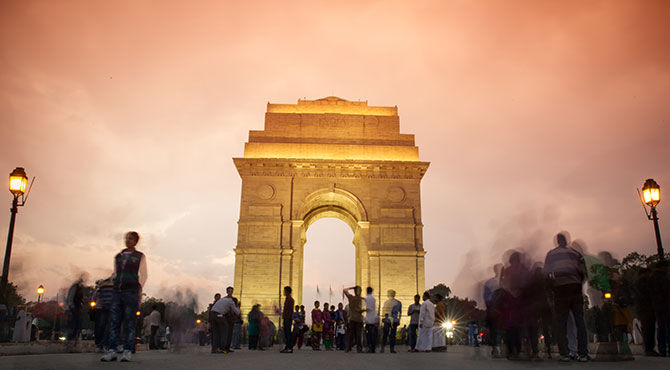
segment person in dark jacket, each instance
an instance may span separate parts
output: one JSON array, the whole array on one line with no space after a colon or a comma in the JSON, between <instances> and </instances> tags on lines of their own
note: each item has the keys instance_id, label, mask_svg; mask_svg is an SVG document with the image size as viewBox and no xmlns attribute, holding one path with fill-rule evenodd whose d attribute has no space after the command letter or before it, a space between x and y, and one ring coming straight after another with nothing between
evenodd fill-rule
<instances>
[{"instance_id":1,"label":"person in dark jacket","mask_svg":"<svg viewBox=\"0 0 670 370\"><path fill-rule=\"evenodd\" d=\"M123 322L125 338L123 345L124 351L121 357L121 361L130 361L135 339L137 314L142 289L147 278L146 258L136 247L140 238L137 232L132 231L125 234L125 248L114 257L114 292L111 313L110 347L107 353L102 357L100 361L116 361L116 348L120 343L120 329Z\"/></svg>"}]
</instances>

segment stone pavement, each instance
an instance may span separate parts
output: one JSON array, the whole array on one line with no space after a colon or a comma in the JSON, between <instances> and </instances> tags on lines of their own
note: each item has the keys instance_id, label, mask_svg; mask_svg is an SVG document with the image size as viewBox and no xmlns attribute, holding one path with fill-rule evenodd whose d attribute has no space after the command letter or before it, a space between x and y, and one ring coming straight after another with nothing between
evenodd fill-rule
<instances>
[{"instance_id":1,"label":"stone pavement","mask_svg":"<svg viewBox=\"0 0 670 370\"><path fill-rule=\"evenodd\" d=\"M487 346L478 351L469 347L451 346L448 353L408 353L405 346L401 346L398 354L367 354L315 351L305 348L292 354L280 354L276 345L274 350L258 351L239 350L229 354L210 354L207 348L188 347L179 353L163 351L138 352L130 363L103 363L99 361L100 354L88 353L0 356L0 369L6 370L13 369L187 369L198 370L227 368L242 369L263 369L267 370L290 369L294 370L309 369L339 369L354 370L381 369L385 370L408 369L438 369L442 368L461 369L574 369L581 368L614 370L621 369L670 369L670 358L652 358L637 356L635 361L619 362L560 363L555 360L547 360L540 362L513 362L503 359L489 359Z\"/></svg>"}]
</instances>

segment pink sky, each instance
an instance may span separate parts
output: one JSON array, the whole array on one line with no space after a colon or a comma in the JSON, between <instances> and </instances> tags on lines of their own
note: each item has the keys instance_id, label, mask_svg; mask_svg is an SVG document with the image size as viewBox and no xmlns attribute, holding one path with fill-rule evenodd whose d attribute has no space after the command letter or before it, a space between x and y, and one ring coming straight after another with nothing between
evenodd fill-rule
<instances>
[{"instance_id":1,"label":"pink sky","mask_svg":"<svg viewBox=\"0 0 670 370\"><path fill-rule=\"evenodd\" d=\"M0 5L0 172L23 166L37 181L26 207L19 209L10 276L30 299L39 283L45 285L48 297L84 270L95 280L110 272L112 256L121 248L122 233L133 228L144 236L139 247L148 255L148 294L167 296L175 289L192 288L203 306L215 292L231 284L239 211L240 181L231 158L241 156L248 131L262 129L266 102L295 103L300 98L315 99L330 95L400 108L401 132L415 134L421 159L432 163L422 185L427 286L445 281L460 295L474 295L470 282L487 276L486 270L506 249L522 247L540 258L552 245L551 234L564 229L586 242L590 252L610 250L620 257L629 252L655 253L652 225L644 216L635 191L650 176L670 190L670 4L666 1L528 1L345 2L103 1L3 1ZM333 281L334 288L351 281L338 270L353 271L353 247L346 227L325 219L308 231L306 281ZM662 235L670 239L670 208L660 203ZM0 212L4 237L10 212ZM336 251L336 263L321 264Z\"/></svg>"}]
</instances>

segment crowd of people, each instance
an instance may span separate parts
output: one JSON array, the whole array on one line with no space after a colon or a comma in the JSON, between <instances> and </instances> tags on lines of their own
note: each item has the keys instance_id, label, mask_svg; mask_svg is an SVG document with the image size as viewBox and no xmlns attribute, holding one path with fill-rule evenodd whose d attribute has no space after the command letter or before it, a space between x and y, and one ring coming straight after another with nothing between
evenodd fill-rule
<instances>
[{"instance_id":1,"label":"crowd of people","mask_svg":"<svg viewBox=\"0 0 670 370\"><path fill-rule=\"evenodd\" d=\"M670 356L668 349L668 315L670 304L670 283L668 279L667 262L662 258L652 265L640 268L635 287L627 286L611 262L586 254L583 241L571 241L568 232L561 232L555 236L555 248L548 252L543 263L537 262L533 263L522 253L512 250L505 262L494 266L494 277L485 282L483 292L486 309L486 325L489 330L489 339L494 357L506 357L512 360L520 359L524 343L528 349L524 356L532 360L540 360L539 337L544 343L547 359L552 357L551 345L557 343L560 361L590 361L588 332L585 317L585 307L594 307L595 340L599 342L620 342L615 354L620 359L632 359L632 353L628 345L630 334L633 328L633 306L637 308L642 327L646 356ZM499 346L501 338L505 345L506 356Z\"/></svg>"}]
</instances>

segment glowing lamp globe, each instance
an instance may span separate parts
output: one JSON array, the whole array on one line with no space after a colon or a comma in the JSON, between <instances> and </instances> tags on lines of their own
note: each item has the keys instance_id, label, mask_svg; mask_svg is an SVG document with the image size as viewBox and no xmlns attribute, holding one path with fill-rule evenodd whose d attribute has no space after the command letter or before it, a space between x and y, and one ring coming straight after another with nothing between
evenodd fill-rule
<instances>
[{"instance_id":1,"label":"glowing lamp globe","mask_svg":"<svg viewBox=\"0 0 670 370\"><path fill-rule=\"evenodd\" d=\"M43 286L41 284L37 289L37 293L40 295L44 294L45 290Z\"/></svg>"},{"instance_id":2,"label":"glowing lamp globe","mask_svg":"<svg viewBox=\"0 0 670 370\"><path fill-rule=\"evenodd\" d=\"M90 307L93 308L98 304L94 301L91 301L90 303Z\"/></svg>"},{"instance_id":3,"label":"glowing lamp globe","mask_svg":"<svg viewBox=\"0 0 670 370\"><path fill-rule=\"evenodd\" d=\"M655 207L660 201L660 186L652 179L647 179L644 184L642 190L643 202L651 207Z\"/></svg>"},{"instance_id":4,"label":"glowing lamp globe","mask_svg":"<svg viewBox=\"0 0 670 370\"><path fill-rule=\"evenodd\" d=\"M9 188L10 192L17 196L25 193L28 179L26 174L24 168L20 167L16 167L10 174L9 179Z\"/></svg>"}]
</instances>

